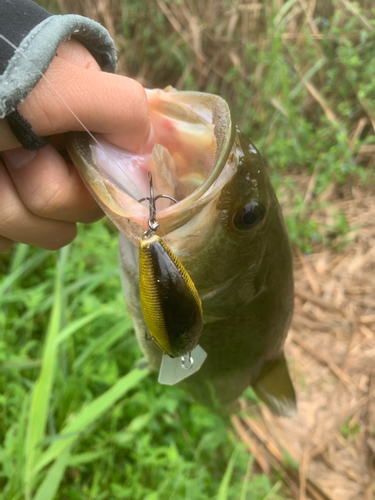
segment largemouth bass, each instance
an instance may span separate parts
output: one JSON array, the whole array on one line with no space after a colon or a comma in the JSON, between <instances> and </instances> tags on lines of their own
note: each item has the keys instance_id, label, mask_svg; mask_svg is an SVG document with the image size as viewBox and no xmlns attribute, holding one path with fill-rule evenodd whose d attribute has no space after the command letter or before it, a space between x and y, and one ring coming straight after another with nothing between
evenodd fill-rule
<instances>
[{"instance_id":1,"label":"largemouth bass","mask_svg":"<svg viewBox=\"0 0 375 500\"><path fill-rule=\"evenodd\" d=\"M293 312L293 282L291 249L280 208L259 152L234 124L229 107L223 99L214 95L192 92L178 92L169 88L147 91L152 125L155 133L155 145L151 154L139 155L120 150L97 136L95 142L87 133L73 133L68 140L68 151L89 189L120 231L120 263L124 295L138 341L151 369L158 371L163 353L159 346L147 336L147 326L141 311L139 285L139 242L148 225L149 211L147 206L136 201L149 195L148 171L152 173L155 192L176 198L176 204L160 199L157 208L158 234L182 263L195 285L202 303L204 325L199 344L208 354L201 369L181 383L198 401L222 411L234 411L239 396L250 384L257 394L277 415L292 415L296 408L296 400L283 352L283 347Z\"/></svg>"}]
</instances>

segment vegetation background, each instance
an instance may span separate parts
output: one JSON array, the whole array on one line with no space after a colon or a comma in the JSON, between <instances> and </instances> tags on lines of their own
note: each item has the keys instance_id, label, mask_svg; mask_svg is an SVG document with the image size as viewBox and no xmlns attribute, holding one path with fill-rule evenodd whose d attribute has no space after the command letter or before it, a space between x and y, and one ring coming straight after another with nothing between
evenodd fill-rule
<instances>
[{"instance_id":1,"label":"vegetation background","mask_svg":"<svg viewBox=\"0 0 375 500\"><path fill-rule=\"evenodd\" d=\"M279 500L294 497L282 473L262 474L239 439L228 421L189 401L178 387L165 388L157 384L155 377L133 367L140 355L122 297L117 260L117 234L108 219L90 226L81 226L75 243L57 253L19 245L0 259L0 301L0 497L9 500L91 499L172 500ZM351 239L345 211L335 209L325 225L314 216L319 208L327 206L327 194L333 186L368 185L374 182L375 122L375 19L372 1L266 0L95 0L43 0L38 2L53 13L77 13L96 19L108 28L119 51L119 72L137 79L146 86L196 90L220 94L229 101L238 125L254 142L267 160L274 185L280 198L295 251L312 252L321 244L340 252ZM301 188L299 178L309 179Z\"/></svg>"}]
</instances>

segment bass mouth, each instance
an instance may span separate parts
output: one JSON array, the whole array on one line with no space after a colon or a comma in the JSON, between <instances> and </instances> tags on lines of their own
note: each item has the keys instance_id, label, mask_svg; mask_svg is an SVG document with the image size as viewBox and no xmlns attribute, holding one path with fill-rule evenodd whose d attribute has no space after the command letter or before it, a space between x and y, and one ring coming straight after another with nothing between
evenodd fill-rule
<instances>
[{"instance_id":1,"label":"bass mouth","mask_svg":"<svg viewBox=\"0 0 375 500\"><path fill-rule=\"evenodd\" d=\"M178 204L171 206L170 201L161 199L158 203L158 217L165 232L186 222L197 210L196 204L200 205L202 200L219 176L225 166L234 142L235 130L229 108L225 100L217 96L195 92L178 92L169 88L164 91L159 89L146 91L149 102L151 123L155 133L155 144L151 153L137 154L122 150L106 141L101 136L84 133L70 133L67 142L67 149L87 186L103 209L112 219L122 232L133 240L134 227L125 229L126 223L120 224L118 219L123 218L128 220L131 226L139 226L138 236L147 226L147 208L137 201L147 196L149 188L148 173L152 174L156 195L165 195L176 199ZM183 212L183 221L177 221Z\"/></svg>"}]
</instances>

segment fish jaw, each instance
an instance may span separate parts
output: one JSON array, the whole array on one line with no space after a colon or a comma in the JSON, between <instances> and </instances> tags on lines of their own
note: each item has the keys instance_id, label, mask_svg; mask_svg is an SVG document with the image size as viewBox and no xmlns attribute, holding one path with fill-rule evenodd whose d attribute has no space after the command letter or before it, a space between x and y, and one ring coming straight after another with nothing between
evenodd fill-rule
<instances>
[{"instance_id":1,"label":"fish jaw","mask_svg":"<svg viewBox=\"0 0 375 500\"><path fill-rule=\"evenodd\" d=\"M159 234L164 235L183 225L211 200L210 189L225 167L234 139L235 132L229 107L225 101L217 96L194 92L179 92L169 89L165 90L147 90L151 120L155 133L155 144L151 154L136 154L125 151L109 143L98 135L93 136L86 133L72 133L67 136L67 149L88 188L104 211L121 231L135 246L148 226L149 209L146 203L141 204L137 201L149 196L148 171L152 174L155 195L163 194L177 199L178 203L171 206L171 202L164 199L157 200L157 219L160 225Z\"/></svg>"}]
</instances>

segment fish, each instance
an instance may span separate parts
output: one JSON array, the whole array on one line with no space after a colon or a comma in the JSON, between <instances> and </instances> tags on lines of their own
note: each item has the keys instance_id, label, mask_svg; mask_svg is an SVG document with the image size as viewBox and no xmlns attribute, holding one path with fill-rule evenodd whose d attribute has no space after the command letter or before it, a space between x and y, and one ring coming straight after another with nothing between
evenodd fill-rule
<instances>
[{"instance_id":1,"label":"fish","mask_svg":"<svg viewBox=\"0 0 375 500\"><path fill-rule=\"evenodd\" d=\"M148 226L149 216L148 206L137 201L148 196L149 187L148 174L152 174L155 193L173 197L178 203L172 203L167 199L160 199L155 210L159 226L157 234L182 264L196 287L203 308L203 329L198 343L208 355L201 368L180 383L195 400L219 412L228 414L238 410L240 397L250 385L256 394L276 415L291 416L296 412L296 397L284 353L284 345L293 313L294 293L292 252L281 209L261 155L252 142L246 138L235 123L229 105L220 96L198 92L180 91L169 88L147 90L151 122L155 135L155 144L151 154L130 153L110 144L98 135L92 136L84 132L70 133L67 138L67 149L89 190L119 230L119 257L123 292L138 342L150 370L159 371L164 351L150 339L140 303L139 243Z\"/></svg>"}]
</instances>

